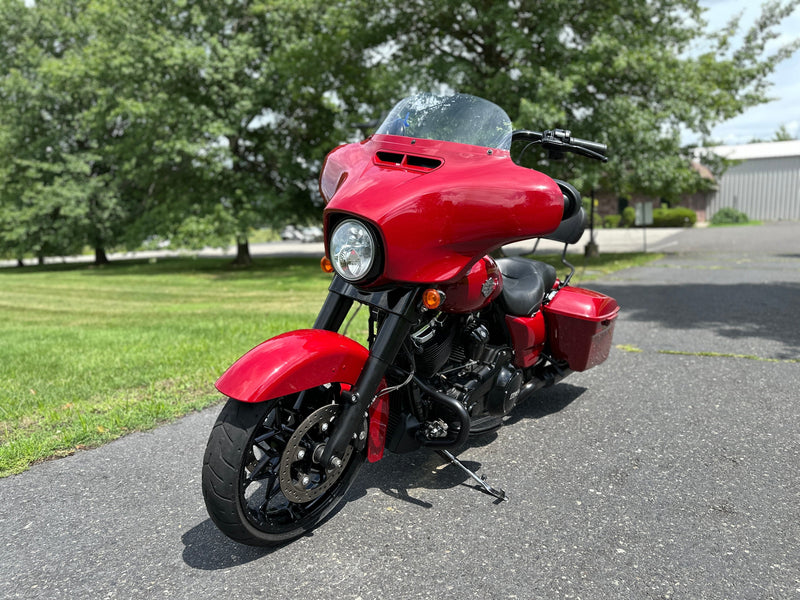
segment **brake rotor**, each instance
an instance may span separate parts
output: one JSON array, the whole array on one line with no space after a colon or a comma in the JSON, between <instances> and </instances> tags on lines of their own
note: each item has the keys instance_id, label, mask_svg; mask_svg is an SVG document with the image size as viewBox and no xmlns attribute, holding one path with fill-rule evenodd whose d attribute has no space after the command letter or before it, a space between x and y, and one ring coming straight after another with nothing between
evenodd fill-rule
<instances>
[{"instance_id":1,"label":"brake rotor","mask_svg":"<svg viewBox=\"0 0 800 600\"><path fill-rule=\"evenodd\" d=\"M342 459L341 466L327 469L313 459L320 457L325 444L329 438L329 432L342 407L338 405L332 404L321 407L309 415L298 427L290 438L282 455L279 468L279 481L282 492L289 501L297 503L308 503L325 493L339 478L346 468L353 451L352 445L348 445Z\"/></svg>"}]
</instances>

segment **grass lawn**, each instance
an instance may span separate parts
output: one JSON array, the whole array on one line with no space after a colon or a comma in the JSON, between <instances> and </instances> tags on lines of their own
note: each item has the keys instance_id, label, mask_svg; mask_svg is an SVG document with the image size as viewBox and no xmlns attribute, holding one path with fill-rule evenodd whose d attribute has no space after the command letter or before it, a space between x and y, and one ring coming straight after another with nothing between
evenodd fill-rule
<instances>
[{"instance_id":1,"label":"grass lawn","mask_svg":"<svg viewBox=\"0 0 800 600\"><path fill-rule=\"evenodd\" d=\"M764 222L757 220L748 220L747 222L739 223L715 223L709 222L709 227L719 228L724 227L733 227L756 226L762 226Z\"/></svg>"},{"instance_id":2,"label":"grass lawn","mask_svg":"<svg viewBox=\"0 0 800 600\"><path fill-rule=\"evenodd\" d=\"M232 270L226 260L179 258L154 262L121 261L102 268L74 265L0 269L0 476L21 472L35 462L94 447L132 431L147 429L218 401L213 382L240 355L263 340L284 331L311 326L325 296L330 277L321 272L317 259L260 259L251 270ZM579 268L574 283L657 258L655 254L606 254L583 264L583 256L569 257ZM366 332L365 319L357 321L350 333L363 340ZM555 256L544 259L560 265Z\"/></svg>"}]
</instances>

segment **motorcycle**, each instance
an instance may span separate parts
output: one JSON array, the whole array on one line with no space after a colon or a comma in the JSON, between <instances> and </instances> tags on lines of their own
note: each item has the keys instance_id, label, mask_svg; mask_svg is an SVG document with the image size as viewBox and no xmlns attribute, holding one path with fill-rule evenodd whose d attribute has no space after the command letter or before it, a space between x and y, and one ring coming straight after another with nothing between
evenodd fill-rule
<instances>
[{"instance_id":1,"label":"motorcycle","mask_svg":"<svg viewBox=\"0 0 800 600\"><path fill-rule=\"evenodd\" d=\"M252 545L276 545L301 536L319 524L344 497L364 461L378 462L386 451L401 453L429 447L463 470L488 494L506 501L506 494L468 469L453 454L471 437L495 431L513 407L575 371L585 371L607 360L619 306L608 296L568 284L575 268L561 281L551 265L523 257L492 258L492 253L508 243L537 238L551 239L566 244L578 242L586 226L579 192L568 183L516 164L509 153L513 141L541 147L555 157L570 152L605 162L606 145L573 137L569 131L513 131L510 119L500 107L474 96L417 94L398 102L371 138L335 148L325 159L318 184L326 205L323 212L325 253L321 266L334 277L313 328L289 332L267 340L241 357L216 382L217 389L228 398L209 437L202 472L202 487L208 513L220 530L235 541ZM366 347L340 332L354 304L368 308L369 333Z\"/></svg>"}]
</instances>

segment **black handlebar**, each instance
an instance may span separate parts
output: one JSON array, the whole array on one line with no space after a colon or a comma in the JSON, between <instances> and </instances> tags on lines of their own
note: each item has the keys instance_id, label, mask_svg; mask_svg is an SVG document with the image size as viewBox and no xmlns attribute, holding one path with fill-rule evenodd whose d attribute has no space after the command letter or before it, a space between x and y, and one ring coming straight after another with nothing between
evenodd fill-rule
<instances>
[{"instance_id":1,"label":"black handlebar","mask_svg":"<svg viewBox=\"0 0 800 600\"><path fill-rule=\"evenodd\" d=\"M570 130L556 129L540 132L525 130L517 130L512 133L512 141L518 140L541 145L550 152L552 157L562 157L564 152L570 152L605 162L607 162L607 147L604 143L590 141L572 137Z\"/></svg>"},{"instance_id":2,"label":"black handlebar","mask_svg":"<svg viewBox=\"0 0 800 600\"><path fill-rule=\"evenodd\" d=\"M584 148L605 156L608 150L607 145L602 143L585 140L577 138L571 137L570 139L570 143L577 146Z\"/></svg>"}]
</instances>

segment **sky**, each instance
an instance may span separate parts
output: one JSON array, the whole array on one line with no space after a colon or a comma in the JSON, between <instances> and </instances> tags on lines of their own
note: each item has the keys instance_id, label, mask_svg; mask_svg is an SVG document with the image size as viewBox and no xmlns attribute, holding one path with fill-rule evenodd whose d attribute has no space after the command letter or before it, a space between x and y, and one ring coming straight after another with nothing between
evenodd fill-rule
<instances>
[{"instance_id":1,"label":"sky","mask_svg":"<svg viewBox=\"0 0 800 600\"><path fill-rule=\"evenodd\" d=\"M738 117L714 127L712 131L712 139L730 145L746 143L754 139L770 140L782 124L795 137L800 138L800 51L797 51L790 59L781 63L769 79L773 85L767 93L776 100L750 109ZM700 0L700 5L708 9L704 16L712 30L719 30L736 14L743 12L741 27L746 31L760 13L760 2L756 0ZM794 39L800 37L800 7L779 27L780 37L766 49L774 48Z\"/></svg>"}]
</instances>

